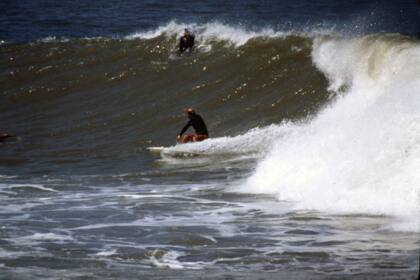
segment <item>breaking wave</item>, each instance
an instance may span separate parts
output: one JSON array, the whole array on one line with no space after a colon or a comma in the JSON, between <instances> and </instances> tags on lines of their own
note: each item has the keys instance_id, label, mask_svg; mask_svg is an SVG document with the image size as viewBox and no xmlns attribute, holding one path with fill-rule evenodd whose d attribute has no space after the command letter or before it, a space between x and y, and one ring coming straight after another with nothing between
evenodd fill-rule
<instances>
[{"instance_id":1,"label":"breaking wave","mask_svg":"<svg viewBox=\"0 0 420 280\"><path fill-rule=\"evenodd\" d=\"M252 155L258 163L255 171L239 189L245 192L274 193L282 200L295 201L298 208L344 213L366 213L396 216L400 221L397 229L418 230L420 150L419 42L399 35L386 34L349 38L326 30L302 32L283 31L270 28L248 29L215 22L204 24L186 24L171 22L154 30L132 34L126 37L74 39L49 37L32 43L5 43L1 45L3 66L1 76L0 128L21 135L18 158L5 161L4 165L21 164L44 170L45 166L58 172L71 164L73 172L98 173L98 167L107 164L109 169L118 162L145 151L148 146L171 146L184 121L181 108L193 105L207 121L212 139L203 142L168 148L217 155L229 154ZM181 57L176 55L177 38L184 26L196 32L197 52ZM3 152L3 158L12 158L13 150ZM213 164L218 165L218 157L212 157Z\"/></svg>"},{"instance_id":2,"label":"breaking wave","mask_svg":"<svg viewBox=\"0 0 420 280\"><path fill-rule=\"evenodd\" d=\"M313 63L328 77L330 85L329 89L339 95L310 121L295 125L287 136L275 141L272 149L267 157L259 163L254 174L247 181L244 190L253 192L276 193L281 200L296 201L298 208L311 209L340 213L368 213L376 215L389 215L398 217L397 229L412 230L419 230L420 160L420 77L419 68L420 46L417 42L394 35L383 35L351 39L320 37L314 40L312 54Z\"/></svg>"}]
</instances>

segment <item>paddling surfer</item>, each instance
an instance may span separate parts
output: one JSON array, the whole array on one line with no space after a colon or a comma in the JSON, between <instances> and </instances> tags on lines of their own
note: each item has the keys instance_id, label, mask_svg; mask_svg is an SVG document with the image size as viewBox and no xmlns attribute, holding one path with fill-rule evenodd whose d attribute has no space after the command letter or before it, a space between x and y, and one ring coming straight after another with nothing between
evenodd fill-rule
<instances>
[{"instance_id":1,"label":"paddling surfer","mask_svg":"<svg viewBox=\"0 0 420 280\"><path fill-rule=\"evenodd\" d=\"M194 43L195 37L188 29L184 29L184 33L183 36L180 37L179 46L179 53L182 54L183 52L187 51L191 52L194 46Z\"/></svg>"},{"instance_id":2,"label":"paddling surfer","mask_svg":"<svg viewBox=\"0 0 420 280\"><path fill-rule=\"evenodd\" d=\"M185 108L184 111L188 118L188 122L187 123L183 128L177 137L177 140L182 143L193 142L203 141L209 137L206 125L204 121L200 115L196 113L194 109L190 108ZM184 132L188 131L187 130L191 125L194 129L196 134L190 134L183 136Z\"/></svg>"}]
</instances>

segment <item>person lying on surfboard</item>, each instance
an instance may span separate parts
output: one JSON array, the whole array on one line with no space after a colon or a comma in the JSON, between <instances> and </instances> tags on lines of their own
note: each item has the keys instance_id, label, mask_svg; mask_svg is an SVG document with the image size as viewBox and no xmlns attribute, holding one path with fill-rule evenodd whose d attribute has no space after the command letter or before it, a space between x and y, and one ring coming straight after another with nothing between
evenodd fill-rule
<instances>
[{"instance_id":1,"label":"person lying on surfboard","mask_svg":"<svg viewBox=\"0 0 420 280\"><path fill-rule=\"evenodd\" d=\"M187 123L183 128L180 133L177 137L177 140L182 143L203 141L208 138L208 133L206 125L204 121L200 115L196 113L194 109L190 108L185 108L184 111L188 118L189 119ZM183 136L184 132L188 131L187 130L191 125L194 129L196 133L194 134L190 134Z\"/></svg>"}]
</instances>

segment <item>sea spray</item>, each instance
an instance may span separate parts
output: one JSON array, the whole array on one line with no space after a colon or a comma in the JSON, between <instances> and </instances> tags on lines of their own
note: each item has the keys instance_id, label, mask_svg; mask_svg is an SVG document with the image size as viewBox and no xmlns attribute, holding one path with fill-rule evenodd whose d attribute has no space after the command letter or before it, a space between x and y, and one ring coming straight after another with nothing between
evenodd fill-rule
<instances>
[{"instance_id":1,"label":"sea spray","mask_svg":"<svg viewBox=\"0 0 420 280\"><path fill-rule=\"evenodd\" d=\"M293 130L287 137L277 140L269 153L258 165L254 173L247 181L242 190L259 193L276 193L280 200L294 201L299 209L313 209L335 213L363 213L396 216L398 221L397 229L419 231L420 151L420 69L420 44L398 36L391 35L382 37L374 36L350 39L343 39L321 37L314 40L312 56L313 62L330 80L330 90L340 94L313 119L304 124L296 125Z\"/></svg>"},{"instance_id":2,"label":"sea spray","mask_svg":"<svg viewBox=\"0 0 420 280\"><path fill-rule=\"evenodd\" d=\"M194 23L184 23L176 21L170 21L170 22L148 31L136 32L125 37L127 39L152 39L160 36L164 36L168 39L171 39L175 37L180 36L185 28L189 28L196 36L196 41L202 45L207 45L211 42L218 41L226 42L235 47L241 46L247 43L249 40L257 38L280 38L291 34L291 32L285 32L268 27L260 28L257 30L250 30L240 26L230 25L215 21L202 24Z\"/></svg>"}]
</instances>

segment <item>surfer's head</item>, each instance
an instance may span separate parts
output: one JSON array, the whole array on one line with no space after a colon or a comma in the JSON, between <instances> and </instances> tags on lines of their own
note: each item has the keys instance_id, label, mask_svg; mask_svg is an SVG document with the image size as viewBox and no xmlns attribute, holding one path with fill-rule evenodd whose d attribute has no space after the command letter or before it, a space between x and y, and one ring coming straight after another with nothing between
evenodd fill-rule
<instances>
[{"instance_id":1,"label":"surfer's head","mask_svg":"<svg viewBox=\"0 0 420 280\"><path fill-rule=\"evenodd\" d=\"M195 114L195 110L192 108L184 108L183 112L184 110L184 112L187 116L191 116L191 115Z\"/></svg>"}]
</instances>

